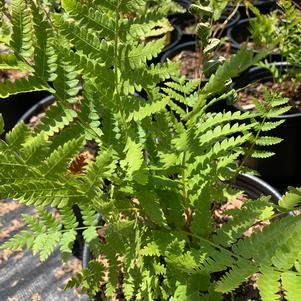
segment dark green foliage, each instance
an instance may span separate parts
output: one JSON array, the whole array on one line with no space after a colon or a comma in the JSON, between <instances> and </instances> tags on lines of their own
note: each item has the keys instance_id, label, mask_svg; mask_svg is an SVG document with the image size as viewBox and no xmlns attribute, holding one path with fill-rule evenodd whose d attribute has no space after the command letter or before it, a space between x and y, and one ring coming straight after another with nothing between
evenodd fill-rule
<instances>
[{"instance_id":1,"label":"dark green foliage","mask_svg":"<svg viewBox=\"0 0 301 301\"><path fill-rule=\"evenodd\" d=\"M287 300L297 300L300 292L294 288L300 279L300 264L301 236L300 222L297 217L285 217L266 226L263 231L254 231L250 237L245 237L245 231L260 221L270 221L277 214L276 209L284 213L300 207L300 191L292 188L277 205L272 205L267 197L245 201L241 209L228 210L229 220L219 226L213 217L215 208L221 206L231 195L239 193L229 184L239 171L236 162L241 155L255 154L252 148L246 151L245 144L266 146L278 143L279 139L260 134L276 127L280 122L258 122L260 116L266 120L287 111L286 100L276 95L267 95L267 108L257 103L258 113L210 112L210 105L223 101L236 91L228 90L231 79L263 57L244 49L220 66L202 89L199 80L189 81L178 76L178 67L175 63L156 64L155 59L164 46L168 23L165 16L172 2L161 5L155 1L137 0L62 1L62 13L53 13L53 6L49 7L39 1L14 0L12 4L12 36L8 35L0 41L11 47L11 53L0 56L1 67L31 71L30 77L13 84L0 84L1 97L16 93L42 89L52 92L56 100L33 131L21 122L0 143L0 198L10 197L37 207L38 217L22 216L29 227L4 244L1 248L29 247L44 261L59 244L64 260L70 254L78 225L72 210L77 204L83 216L83 236L94 254L100 261L92 260L88 269L83 270L68 283L67 287L81 286L83 290L93 296L99 289L109 299L121 293L128 300L223 300L223 294L230 292L245 282L252 274L257 273L259 290L264 300L274 300L279 292L277 284L281 279ZM213 11L206 0L193 8L208 21ZM203 29L203 43L207 46L213 42ZM97 225L97 213L101 215L105 223ZM87 156L87 148L92 145L93 156ZM269 286L265 285L268 278L274 280ZM4 131L1 117L0 130Z\"/></svg>"}]
</instances>

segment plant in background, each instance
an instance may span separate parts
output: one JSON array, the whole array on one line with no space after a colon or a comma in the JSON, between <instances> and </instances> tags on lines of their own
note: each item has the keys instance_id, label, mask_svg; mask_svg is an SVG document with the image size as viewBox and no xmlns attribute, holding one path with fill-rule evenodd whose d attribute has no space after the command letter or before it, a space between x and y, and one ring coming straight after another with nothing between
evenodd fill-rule
<instances>
[{"instance_id":1,"label":"plant in background","mask_svg":"<svg viewBox=\"0 0 301 301\"><path fill-rule=\"evenodd\" d=\"M254 13L255 17L250 19L250 24L249 28L254 46L256 48L268 48L272 49L279 45L279 41L277 33L279 29L279 19L276 12L274 11L269 14L261 14L259 10L254 6L250 2L247 7Z\"/></svg>"},{"instance_id":2,"label":"plant in background","mask_svg":"<svg viewBox=\"0 0 301 301\"><path fill-rule=\"evenodd\" d=\"M278 12L283 20L280 29L278 33L279 46L282 57L287 61L296 66L300 67L301 57L300 53L301 41L301 30L300 26L301 20L301 12L296 7L294 3L290 0L280 0L278 4L280 8Z\"/></svg>"},{"instance_id":3,"label":"plant in background","mask_svg":"<svg viewBox=\"0 0 301 301\"><path fill-rule=\"evenodd\" d=\"M226 84L234 77L261 59L261 55L253 56L253 52L244 48L219 67L203 88L198 89L199 80L188 81L178 77L178 66L172 63L157 65L148 63L164 48L164 38L149 41L145 39L160 25L167 12L165 6L136 17L135 13L145 4L146 0L95 0L86 4L73 0L62 0L62 14L46 14L40 1L13 0L11 7L12 35L7 38L7 46L13 51L3 64L31 71L29 78L0 85L0 96L36 90L47 90L55 95L56 103L47 112L41 123L32 131L22 122L12 130L0 144L0 197L10 197L37 208L38 217L23 215L29 230L24 230L0 247L13 249L28 247L44 261L59 243L63 256L70 254L78 225L71 208L75 203L80 207L84 222L83 236L97 259L91 261L89 266L70 281L67 287L82 286L82 290L92 295L101 290L105 299L120 296L127 300L223 300L223 294L233 291L256 272L262 300L276 300L278 292L285 290L286 299L292 301L301 299L297 289L301 276L300 262L301 228L299 217L287 216L246 237L242 234L259 221L269 221L283 213L298 208L300 191L295 189L285 196L278 205L271 204L268 197L245 201L241 209L234 209L226 213L232 216L227 223L218 226L213 217L214 205L220 205L233 189L230 183L237 173L236 160L247 151L244 147L245 143L255 140L262 145L277 143L274 138L257 134L274 128L279 123L270 121L260 125L256 118L258 113L207 112L211 105L232 95L235 91L224 93ZM270 99L267 120L287 110L286 99ZM84 163L79 159L85 145L92 140L98 147L94 158ZM213 44L205 34L203 41L203 50ZM55 218L49 207L59 208L60 216ZM101 215L105 225L97 225L96 213ZM103 235L101 240L97 231L100 227ZM4 129L0 118L0 130ZM199 5L196 9L206 10ZM145 97L139 95L143 90Z\"/></svg>"}]
</instances>

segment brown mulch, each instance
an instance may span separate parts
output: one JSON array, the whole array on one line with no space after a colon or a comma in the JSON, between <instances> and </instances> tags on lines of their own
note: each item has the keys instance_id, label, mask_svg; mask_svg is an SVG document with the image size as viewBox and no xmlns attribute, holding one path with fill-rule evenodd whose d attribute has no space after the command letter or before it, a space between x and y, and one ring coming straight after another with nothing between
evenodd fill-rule
<instances>
[{"instance_id":1,"label":"brown mulch","mask_svg":"<svg viewBox=\"0 0 301 301\"><path fill-rule=\"evenodd\" d=\"M200 65L201 67L202 60L200 52L188 50L184 50L172 58L173 61L176 61L180 63L180 75L185 76L189 79L193 79L200 78L201 73L202 71ZM228 42L226 44L221 47L220 47L213 52L211 56L213 58L218 58L222 56L223 57L227 59L231 56L231 46Z\"/></svg>"},{"instance_id":2,"label":"brown mulch","mask_svg":"<svg viewBox=\"0 0 301 301\"><path fill-rule=\"evenodd\" d=\"M289 99L289 103L292 107L290 113L301 113L301 83L295 83L288 79L280 83L270 81L262 83L256 83L242 91L238 95L238 99L237 103L242 109L256 111L255 105L252 100L253 97L257 98L262 104L265 104L264 95L264 91L266 87L270 92L275 92L282 93L283 96Z\"/></svg>"}]
</instances>

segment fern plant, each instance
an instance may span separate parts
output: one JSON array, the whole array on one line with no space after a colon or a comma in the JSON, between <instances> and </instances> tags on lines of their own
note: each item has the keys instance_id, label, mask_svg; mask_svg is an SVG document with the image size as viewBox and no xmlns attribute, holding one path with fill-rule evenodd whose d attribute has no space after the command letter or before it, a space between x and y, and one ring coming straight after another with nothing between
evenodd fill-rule
<instances>
[{"instance_id":1,"label":"fern plant","mask_svg":"<svg viewBox=\"0 0 301 301\"><path fill-rule=\"evenodd\" d=\"M149 39L163 24L169 7L163 5L140 14L139 10L147 4L147 0L99 0L89 1L63 0L60 14L48 12L41 1L13 0L8 10L1 9L11 19L11 32L1 40L10 50L10 54L1 56L2 65L30 71L30 78L0 85L0 96L37 90L47 90L55 96L56 102L47 112L41 122L33 131L21 122L0 142L0 198L13 198L37 208L38 217L22 216L28 227L0 247L14 249L28 247L44 261L58 245L64 258L70 254L78 226L71 207L77 203L83 216L83 235L96 259L68 283L67 287L82 286L82 291L93 295L100 290L108 300L118 295L127 300L223 300L223 295L234 290L256 272L262 300L276 300L281 289L289 301L299 300L301 234L299 217L287 216L246 237L244 232L259 221L269 221L283 213L299 209L301 189L293 189L276 205L271 204L268 197L261 197L255 201L247 200L241 209L234 209L227 213L233 217L219 228L212 217L214 205L222 203L233 189L230 183L238 171L236 160L247 151L244 143L258 141L266 144L279 142L272 138L259 136L261 131L275 128L278 124L272 121L260 125L256 118L261 113L220 112L210 113L210 106L231 96L236 92L227 88L230 80L262 58L245 48L220 66L204 87L199 88L199 80L188 81L178 76L178 66L170 62L158 65L151 63L164 46L164 37L157 40ZM283 99L273 99L270 104L273 109L265 119L287 110ZM94 159L82 160L82 153L87 144L92 142L98 146ZM59 217L53 215L50 207L59 208ZM97 214L101 214L104 224L97 225ZM0 131L5 126L0 117ZM203 43L209 46L210 42L204 39Z\"/></svg>"}]
</instances>

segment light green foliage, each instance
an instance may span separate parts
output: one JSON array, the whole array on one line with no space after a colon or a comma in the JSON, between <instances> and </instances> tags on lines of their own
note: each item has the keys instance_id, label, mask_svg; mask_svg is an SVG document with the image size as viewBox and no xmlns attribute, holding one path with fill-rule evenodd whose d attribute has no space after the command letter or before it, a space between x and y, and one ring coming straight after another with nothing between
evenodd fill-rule
<instances>
[{"instance_id":1,"label":"light green foliage","mask_svg":"<svg viewBox=\"0 0 301 301\"><path fill-rule=\"evenodd\" d=\"M250 19L250 23L249 30L251 34L253 42L254 42L256 47L264 47L271 48L277 46L279 43L279 37L277 34L279 26L279 18L275 12L268 14L261 14L258 8L249 3L248 6L255 16L255 17Z\"/></svg>"},{"instance_id":2,"label":"light green foliage","mask_svg":"<svg viewBox=\"0 0 301 301\"><path fill-rule=\"evenodd\" d=\"M102 256L103 261L91 260L88 268L83 270L68 283L67 287L82 286L82 291L94 296L103 282L102 292L109 300L121 291L127 300L223 300L223 294L232 291L241 285L254 273L258 273L259 287L263 300L274 300L279 291L276 282L281 279L288 301L297 300L298 294L293 288L300 279L301 241L300 223L297 217L285 217L246 237L245 232L258 221L269 221L276 215L276 208L283 212L299 208L299 190L290 190L277 205L271 205L269 198L263 196L255 200L246 200L241 209L227 210L229 220L218 227L213 217L214 209L239 192L229 184L240 170L235 163L240 156L254 154L253 148L245 149L245 143L268 146L281 141L265 133L281 123L272 121L259 122L260 117L266 120L288 111L287 100L277 95L266 95L267 107L255 101L259 112L211 112L211 106L232 96L235 91L228 88L232 78L259 61L265 54L256 55L245 48L220 66L204 87L200 87L200 80L189 80L178 76L178 65L172 62L157 64L155 59L165 45L169 25L165 16L172 6L171 0L162 5L160 1L132 0L62 1L61 13L54 13L54 1L13 1L13 20L20 16L21 22L18 26L14 20L10 55L1 55L0 63L3 67L31 71L30 77L15 84L0 84L2 98L21 91L48 90L55 96L55 102L33 131L21 122L0 143L0 198L13 198L37 208L38 217L23 216L28 227L0 247L14 249L28 247L44 261L58 246L64 260L70 255L79 225L72 210L74 205L79 206L83 220L83 236L95 257ZM206 24L212 17L212 7L208 0L195 4L194 9ZM210 26L201 30L203 47L211 45ZM85 157L88 144L93 146L94 157ZM265 285L267 277L273 279L268 293ZM4 126L1 117L0 131Z\"/></svg>"},{"instance_id":3,"label":"light green foliage","mask_svg":"<svg viewBox=\"0 0 301 301\"><path fill-rule=\"evenodd\" d=\"M289 0L281 0L278 4L280 8L278 13L283 20L281 28L280 27L279 38L280 43L279 45L280 51L282 56L286 58L287 61L300 68L300 57L301 35L300 23L301 21L301 15L300 11L296 6L296 4Z\"/></svg>"}]
</instances>

